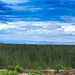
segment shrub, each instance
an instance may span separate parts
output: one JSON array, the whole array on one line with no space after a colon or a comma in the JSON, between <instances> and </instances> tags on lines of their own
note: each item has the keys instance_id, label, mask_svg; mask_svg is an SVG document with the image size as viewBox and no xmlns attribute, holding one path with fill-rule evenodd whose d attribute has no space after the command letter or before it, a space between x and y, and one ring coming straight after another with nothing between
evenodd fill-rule
<instances>
[{"instance_id":1,"label":"shrub","mask_svg":"<svg viewBox=\"0 0 75 75\"><path fill-rule=\"evenodd\" d=\"M0 71L0 75L18 75L18 72L12 71Z\"/></svg>"},{"instance_id":2,"label":"shrub","mask_svg":"<svg viewBox=\"0 0 75 75\"><path fill-rule=\"evenodd\" d=\"M72 67L68 66L66 69L68 72L72 70Z\"/></svg>"},{"instance_id":3,"label":"shrub","mask_svg":"<svg viewBox=\"0 0 75 75\"><path fill-rule=\"evenodd\" d=\"M55 74L60 73L58 71L54 71L53 74Z\"/></svg>"},{"instance_id":4,"label":"shrub","mask_svg":"<svg viewBox=\"0 0 75 75\"><path fill-rule=\"evenodd\" d=\"M38 70L43 70L43 68L39 66L37 69Z\"/></svg>"},{"instance_id":5,"label":"shrub","mask_svg":"<svg viewBox=\"0 0 75 75\"><path fill-rule=\"evenodd\" d=\"M69 75L69 72L63 72L64 75Z\"/></svg>"},{"instance_id":6,"label":"shrub","mask_svg":"<svg viewBox=\"0 0 75 75\"><path fill-rule=\"evenodd\" d=\"M59 73L60 72L58 71L63 69L63 66L59 64L60 65L56 65L55 67L55 71L56 69L55 73Z\"/></svg>"},{"instance_id":7,"label":"shrub","mask_svg":"<svg viewBox=\"0 0 75 75\"><path fill-rule=\"evenodd\" d=\"M71 72L66 71L62 73L65 75L73 75L73 73Z\"/></svg>"},{"instance_id":8,"label":"shrub","mask_svg":"<svg viewBox=\"0 0 75 75\"><path fill-rule=\"evenodd\" d=\"M27 70L29 69L24 69Z\"/></svg>"},{"instance_id":9,"label":"shrub","mask_svg":"<svg viewBox=\"0 0 75 75\"><path fill-rule=\"evenodd\" d=\"M15 67L13 66L8 66L8 70L14 71L15 69Z\"/></svg>"},{"instance_id":10,"label":"shrub","mask_svg":"<svg viewBox=\"0 0 75 75\"><path fill-rule=\"evenodd\" d=\"M47 69L46 67L46 70L50 70L49 66Z\"/></svg>"},{"instance_id":11,"label":"shrub","mask_svg":"<svg viewBox=\"0 0 75 75\"><path fill-rule=\"evenodd\" d=\"M66 70L66 67L63 67L63 70Z\"/></svg>"},{"instance_id":12,"label":"shrub","mask_svg":"<svg viewBox=\"0 0 75 75\"><path fill-rule=\"evenodd\" d=\"M21 72L22 73L23 72L23 68L19 67L19 65L16 65L15 70L16 68L17 72Z\"/></svg>"},{"instance_id":13,"label":"shrub","mask_svg":"<svg viewBox=\"0 0 75 75\"><path fill-rule=\"evenodd\" d=\"M30 75L45 75L37 71L31 71L27 74Z\"/></svg>"}]
</instances>

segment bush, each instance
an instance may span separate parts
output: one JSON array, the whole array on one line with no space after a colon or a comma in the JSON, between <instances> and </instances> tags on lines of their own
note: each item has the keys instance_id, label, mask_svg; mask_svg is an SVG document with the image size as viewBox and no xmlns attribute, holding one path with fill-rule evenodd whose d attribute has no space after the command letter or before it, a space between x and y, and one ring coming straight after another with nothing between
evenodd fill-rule
<instances>
[{"instance_id":1,"label":"bush","mask_svg":"<svg viewBox=\"0 0 75 75\"><path fill-rule=\"evenodd\" d=\"M0 71L0 75L18 75L18 72L12 71Z\"/></svg>"},{"instance_id":2,"label":"bush","mask_svg":"<svg viewBox=\"0 0 75 75\"><path fill-rule=\"evenodd\" d=\"M46 70L50 70L49 66L47 69L46 67Z\"/></svg>"},{"instance_id":3,"label":"bush","mask_svg":"<svg viewBox=\"0 0 75 75\"><path fill-rule=\"evenodd\" d=\"M66 72L68 71L62 73L65 75L73 75L73 73L71 72Z\"/></svg>"},{"instance_id":4,"label":"bush","mask_svg":"<svg viewBox=\"0 0 75 75\"><path fill-rule=\"evenodd\" d=\"M8 70L14 71L15 69L15 67L13 66L8 66Z\"/></svg>"},{"instance_id":5,"label":"bush","mask_svg":"<svg viewBox=\"0 0 75 75\"><path fill-rule=\"evenodd\" d=\"M63 69L63 66L59 64L60 65L56 65L55 67L55 71L56 69L55 73L59 73L60 72L58 71Z\"/></svg>"},{"instance_id":6,"label":"bush","mask_svg":"<svg viewBox=\"0 0 75 75\"><path fill-rule=\"evenodd\" d=\"M37 71L31 71L27 74L30 75L46 75L44 74L43 74Z\"/></svg>"},{"instance_id":7,"label":"bush","mask_svg":"<svg viewBox=\"0 0 75 75\"><path fill-rule=\"evenodd\" d=\"M18 70L16 71L22 73L23 72L23 68L19 67L19 65L16 65L15 69Z\"/></svg>"},{"instance_id":8,"label":"bush","mask_svg":"<svg viewBox=\"0 0 75 75\"><path fill-rule=\"evenodd\" d=\"M43 70L43 68L39 66L37 69L38 70Z\"/></svg>"},{"instance_id":9,"label":"bush","mask_svg":"<svg viewBox=\"0 0 75 75\"><path fill-rule=\"evenodd\" d=\"M58 71L54 71L53 74L55 74L60 73Z\"/></svg>"},{"instance_id":10,"label":"bush","mask_svg":"<svg viewBox=\"0 0 75 75\"><path fill-rule=\"evenodd\" d=\"M66 69L68 72L72 70L72 67L68 66Z\"/></svg>"}]
</instances>

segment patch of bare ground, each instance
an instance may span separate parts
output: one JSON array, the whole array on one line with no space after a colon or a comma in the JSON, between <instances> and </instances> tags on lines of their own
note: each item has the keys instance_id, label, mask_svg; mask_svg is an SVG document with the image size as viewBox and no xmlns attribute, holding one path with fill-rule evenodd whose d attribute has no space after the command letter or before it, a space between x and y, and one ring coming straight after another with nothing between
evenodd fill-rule
<instances>
[{"instance_id":1,"label":"patch of bare ground","mask_svg":"<svg viewBox=\"0 0 75 75\"><path fill-rule=\"evenodd\" d=\"M0 71L6 71L6 69L0 69Z\"/></svg>"},{"instance_id":2,"label":"patch of bare ground","mask_svg":"<svg viewBox=\"0 0 75 75\"><path fill-rule=\"evenodd\" d=\"M21 73L18 75L28 75L28 73Z\"/></svg>"}]
</instances>

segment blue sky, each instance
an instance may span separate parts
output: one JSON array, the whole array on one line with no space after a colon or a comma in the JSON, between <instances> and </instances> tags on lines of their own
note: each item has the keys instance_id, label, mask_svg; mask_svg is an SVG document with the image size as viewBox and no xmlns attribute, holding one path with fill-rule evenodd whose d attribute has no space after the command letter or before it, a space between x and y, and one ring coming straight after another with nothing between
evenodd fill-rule
<instances>
[{"instance_id":1,"label":"blue sky","mask_svg":"<svg viewBox=\"0 0 75 75\"><path fill-rule=\"evenodd\" d=\"M3 43L25 43L30 41L30 43L43 41L46 42L75 42L75 0L0 0L0 42Z\"/></svg>"}]
</instances>

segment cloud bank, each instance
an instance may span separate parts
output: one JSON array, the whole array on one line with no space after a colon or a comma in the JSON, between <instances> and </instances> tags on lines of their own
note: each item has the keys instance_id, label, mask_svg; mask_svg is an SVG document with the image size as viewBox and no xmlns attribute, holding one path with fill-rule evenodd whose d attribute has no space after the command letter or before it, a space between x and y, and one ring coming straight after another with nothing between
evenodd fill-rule
<instances>
[{"instance_id":1,"label":"cloud bank","mask_svg":"<svg viewBox=\"0 0 75 75\"><path fill-rule=\"evenodd\" d=\"M15 39L18 43L18 41L23 42L24 40L31 41L45 41L62 42L75 42L75 13L74 15L75 11L75 0L55 0L57 1L51 0L15 0L17 1L13 0L1 0L0 3L0 37L1 41L7 42L6 41L9 43L11 41L12 43Z\"/></svg>"}]
</instances>

